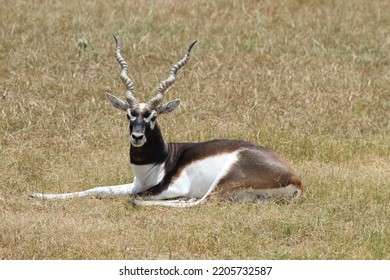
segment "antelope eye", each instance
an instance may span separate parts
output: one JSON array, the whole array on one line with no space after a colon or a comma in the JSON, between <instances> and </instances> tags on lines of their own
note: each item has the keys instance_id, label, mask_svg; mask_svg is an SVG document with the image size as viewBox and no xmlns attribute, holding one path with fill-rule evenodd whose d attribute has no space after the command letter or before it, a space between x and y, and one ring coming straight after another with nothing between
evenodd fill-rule
<instances>
[{"instance_id":1,"label":"antelope eye","mask_svg":"<svg viewBox=\"0 0 390 280\"><path fill-rule=\"evenodd\" d=\"M126 115L129 120L134 121L135 121L138 115L139 114L135 111L131 111L129 109Z\"/></svg>"},{"instance_id":2,"label":"antelope eye","mask_svg":"<svg viewBox=\"0 0 390 280\"><path fill-rule=\"evenodd\" d=\"M138 117L138 112L134 110L130 110L129 113L130 113L130 117Z\"/></svg>"},{"instance_id":3,"label":"antelope eye","mask_svg":"<svg viewBox=\"0 0 390 280\"><path fill-rule=\"evenodd\" d=\"M157 116L155 116L151 118L151 121L154 122L156 120Z\"/></svg>"}]
</instances>

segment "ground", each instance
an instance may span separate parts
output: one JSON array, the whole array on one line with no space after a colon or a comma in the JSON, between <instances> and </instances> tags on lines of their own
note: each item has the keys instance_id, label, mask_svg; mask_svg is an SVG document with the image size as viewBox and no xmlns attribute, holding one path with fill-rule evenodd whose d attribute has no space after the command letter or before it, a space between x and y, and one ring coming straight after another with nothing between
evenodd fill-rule
<instances>
[{"instance_id":1,"label":"ground","mask_svg":"<svg viewBox=\"0 0 390 280\"><path fill-rule=\"evenodd\" d=\"M390 91L390 22L388 1L317 1L313 0L257 1L117 1L113 3L105 1L12 1L4 0L0 15L0 259L390 259ZM119 67L115 59L114 33L121 40L123 56L128 60L130 77L134 80L136 97L143 101L150 99L161 81L167 78L170 67L181 58L188 44L197 38L188 63L178 74L176 83L167 91L165 101L179 98L182 102L179 110L159 119L166 141L203 141L219 138L248 140L275 149L287 159L301 176L305 186L304 196L294 204L240 204L212 201L191 209L135 208L128 204L128 198L102 199L77 199L66 201L38 201L27 198L30 192L60 192L77 191L96 186L127 183L133 179L128 156L129 142L125 116L110 106L103 95L108 92L121 97L125 89L119 77Z\"/></svg>"}]
</instances>

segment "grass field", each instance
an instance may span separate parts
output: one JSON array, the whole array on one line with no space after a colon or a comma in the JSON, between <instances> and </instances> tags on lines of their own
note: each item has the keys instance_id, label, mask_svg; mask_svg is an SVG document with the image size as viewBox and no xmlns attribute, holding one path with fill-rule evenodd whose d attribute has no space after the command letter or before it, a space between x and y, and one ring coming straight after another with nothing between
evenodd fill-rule
<instances>
[{"instance_id":1,"label":"grass field","mask_svg":"<svg viewBox=\"0 0 390 280\"><path fill-rule=\"evenodd\" d=\"M390 1L326 1L315 0L213 1L109 1L1 0L0 20L0 259L390 259ZM304 197L294 204L269 203L262 205L210 201L198 207L188 209L152 208L133 208L127 204L129 198L105 199L79 199L63 201L38 201L27 198L30 192L60 192L77 191L96 186L126 183L133 179L128 154L129 145L125 116L111 107L105 99L104 91L122 97L125 89L119 77L119 67L115 59L113 33L118 36L136 88L136 96L143 101L152 97L160 81L166 78L171 65L181 57L189 42L198 39L188 63L180 72L174 86L167 92L165 100L181 98L181 109L159 119L166 141L203 141L216 138L241 139L252 141L279 151L294 167L301 176L305 186Z\"/></svg>"}]
</instances>

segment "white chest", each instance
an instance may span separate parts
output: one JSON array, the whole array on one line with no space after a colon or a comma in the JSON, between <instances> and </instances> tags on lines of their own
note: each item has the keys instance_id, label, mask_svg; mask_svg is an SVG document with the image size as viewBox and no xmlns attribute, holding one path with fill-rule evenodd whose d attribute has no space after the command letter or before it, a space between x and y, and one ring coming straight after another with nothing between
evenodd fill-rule
<instances>
[{"instance_id":1,"label":"white chest","mask_svg":"<svg viewBox=\"0 0 390 280\"><path fill-rule=\"evenodd\" d=\"M164 169L165 165L164 163L160 164L151 164L141 165L131 164L132 168L135 175L134 182L135 186L138 190L139 191L143 191L148 189L156 185L164 179L165 173Z\"/></svg>"}]
</instances>

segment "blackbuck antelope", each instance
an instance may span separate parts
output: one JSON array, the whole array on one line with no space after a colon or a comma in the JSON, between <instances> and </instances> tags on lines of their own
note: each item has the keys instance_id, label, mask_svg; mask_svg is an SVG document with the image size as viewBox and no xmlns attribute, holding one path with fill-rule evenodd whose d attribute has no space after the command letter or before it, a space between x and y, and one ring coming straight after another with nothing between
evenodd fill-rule
<instances>
[{"instance_id":1,"label":"blackbuck antelope","mask_svg":"<svg viewBox=\"0 0 390 280\"><path fill-rule=\"evenodd\" d=\"M120 44L114 35L116 46L116 58L121 68L120 77L126 87L125 96L127 103L106 92L107 99L113 106L126 114L130 131L130 162L135 176L133 183L113 186L99 187L73 193L57 194L49 194L33 193L30 197L46 199L64 199L89 196L102 197L110 197L122 195L136 195L135 204L140 205L155 205L179 207L187 207L197 205L201 203L212 194L216 197L226 198L235 201L244 201L259 202L272 198L280 198L291 200L299 196L303 189L301 180L288 163L284 160L273 150L254 144L243 141L233 140L215 140L199 143L168 143L164 141L157 119L160 115L172 112L179 106L181 100L175 100L159 105L164 97L164 93L175 81L177 71L185 65L189 57L190 52L196 41L190 44L182 60L175 64L170 71L168 78L160 84L154 97L146 103L141 103L134 96L134 88L132 80L128 77L128 65L120 53Z\"/></svg>"}]
</instances>

